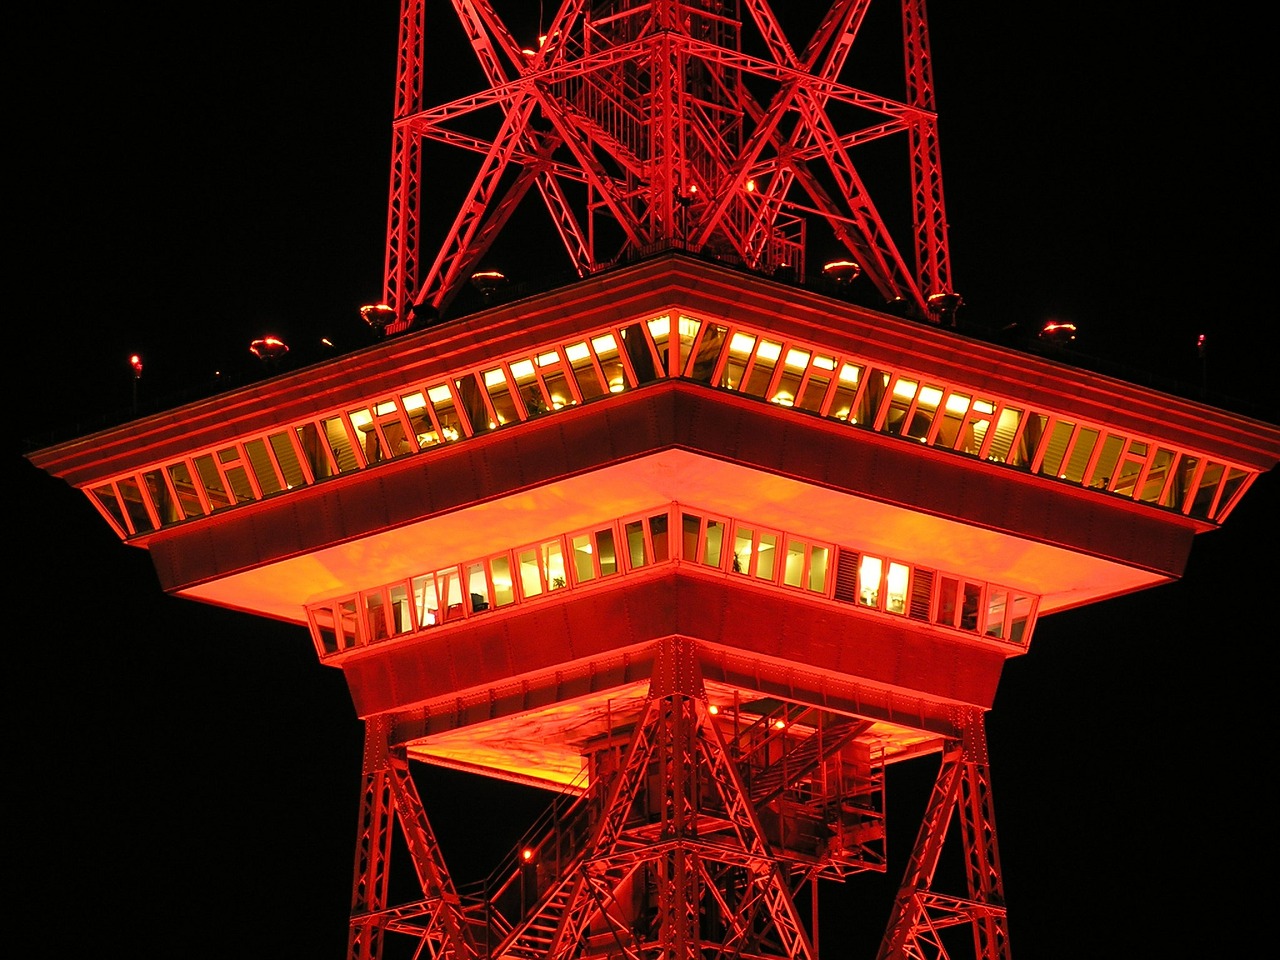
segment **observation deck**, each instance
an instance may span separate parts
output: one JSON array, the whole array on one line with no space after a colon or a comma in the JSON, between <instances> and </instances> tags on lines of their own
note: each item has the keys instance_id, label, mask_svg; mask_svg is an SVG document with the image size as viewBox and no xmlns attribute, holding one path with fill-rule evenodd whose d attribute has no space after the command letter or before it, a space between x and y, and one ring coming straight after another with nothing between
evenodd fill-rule
<instances>
[{"instance_id":1,"label":"observation deck","mask_svg":"<svg viewBox=\"0 0 1280 960\"><path fill-rule=\"evenodd\" d=\"M1280 428L675 253L383 342L354 354L31 454L34 464L83 490L122 540L149 551L164 589L174 595L307 626L321 660L345 671L359 716L392 715L412 757L562 789L581 781L585 744L617 727L645 699L655 639L693 637L711 701L727 709L744 696L778 696L875 721L864 737L890 760L938 748L958 708L990 708L1004 660L1026 652L1038 617L1164 583L1181 575L1195 535L1222 524L1256 476L1280 457Z\"/></svg>"}]
</instances>

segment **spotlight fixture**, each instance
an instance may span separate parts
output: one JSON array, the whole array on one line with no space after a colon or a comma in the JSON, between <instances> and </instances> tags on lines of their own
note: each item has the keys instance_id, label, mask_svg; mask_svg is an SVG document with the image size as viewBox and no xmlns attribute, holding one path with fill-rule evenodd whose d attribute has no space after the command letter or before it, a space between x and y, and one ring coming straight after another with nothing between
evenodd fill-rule
<instances>
[{"instance_id":1,"label":"spotlight fixture","mask_svg":"<svg viewBox=\"0 0 1280 960\"><path fill-rule=\"evenodd\" d=\"M265 363L271 363L281 358L289 352L289 347L284 342L274 335L267 335L266 337L254 340L250 345L250 352Z\"/></svg>"},{"instance_id":2,"label":"spotlight fixture","mask_svg":"<svg viewBox=\"0 0 1280 960\"><path fill-rule=\"evenodd\" d=\"M1076 338L1077 328L1074 323L1067 321L1049 320L1044 323L1038 335L1040 340L1058 344L1067 344Z\"/></svg>"},{"instance_id":3,"label":"spotlight fixture","mask_svg":"<svg viewBox=\"0 0 1280 960\"><path fill-rule=\"evenodd\" d=\"M959 294L952 292L942 292L932 294L927 298L926 305L931 317L937 322L943 325L954 327L956 322L956 314L963 301Z\"/></svg>"},{"instance_id":4,"label":"spotlight fixture","mask_svg":"<svg viewBox=\"0 0 1280 960\"><path fill-rule=\"evenodd\" d=\"M498 271L490 270L477 272L471 276L470 281L474 288L478 290L486 304L490 301L495 292L507 282L505 276Z\"/></svg>"},{"instance_id":5,"label":"spotlight fixture","mask_svg":"<svg viewBox=\"0 0 1280 960\"><path fill-rule=\"evenodd\" d=\"M835 260L825 263L822 269L823 275L834 281L839 285L846 286L861 275L862 269L858 263L850 260Z\"/></svg>"},{"instance_id":6,"label":"spotlight fixture","mask_svg":"<svg viewBox=\"0 0 1280 960\"><path fill-rule=\"evenodd\" d=\"M385 302L361 306L360 313L365 323L378 334L382 333L386 327L397 319L395 310Z\"/></svg>"}]
</instances>

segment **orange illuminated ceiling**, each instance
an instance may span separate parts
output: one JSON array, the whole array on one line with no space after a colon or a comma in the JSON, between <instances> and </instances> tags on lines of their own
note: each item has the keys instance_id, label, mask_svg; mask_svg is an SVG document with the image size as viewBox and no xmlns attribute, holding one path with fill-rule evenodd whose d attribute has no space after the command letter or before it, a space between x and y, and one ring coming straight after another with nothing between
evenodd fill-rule
<instances>
[{"instance_id":1,"label":"orange illuminated ceiling","mask_svg":"<svg viewBox=\"0 0 1280 960\"><path fill-rule=\"evenodd\" d=\"M413 522L181 588L176 593L196 600L305 624L304 604L373 587L449 565L676 502L715 515L741 519L815 539L843 545L1040 594L1042 614L1163 583L1169 575L1046 542L1040 542L828 488L682 450L667 450Z\"/></svg>"}]
</instances>

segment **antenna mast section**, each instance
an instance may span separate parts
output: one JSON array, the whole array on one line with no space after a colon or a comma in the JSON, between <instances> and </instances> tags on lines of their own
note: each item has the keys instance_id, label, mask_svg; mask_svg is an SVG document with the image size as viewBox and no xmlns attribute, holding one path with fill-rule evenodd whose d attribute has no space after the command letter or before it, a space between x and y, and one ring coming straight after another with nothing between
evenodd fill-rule
<instances>
[{"instance_id":1,"label":"antenna mast section","mask_svg":"<svg viewBox=\"0 0 1280 960\"><path fill-rule=\"evenodd\" d=\"M923 0L900 0L897 40L902 45L905 81L897 98L866 91L843 78L859 64L856 50L875 43L871 53L884 56L880 31L869 37L871 0L837 0L797 46L767 0L562 0L543 36L520 40L488 0L453 0L452 9L479 64L484 89L434 106L426 106L428 26L425 0L402 0L383 300L395 313L388 335L441 316L522 204L541 201L572 270L580 277L662 249L680 249L803 281L807 248L853 261L885 303L902 304L909 315L935 321L958 302L951 285L929 41ZM423 203L426 186L459 180L466 188L438 246L424 236ZM883 181L884 143L905 143L894 162L902 188L885 209L911 209L896 232L911 243L899 245L871 191ZM428 146L458 154L443 172L427 165ZM863 170L859 157L870 148L877 161ZM820 246L809 234L815 225L825 232Z\"/></svg>"}]
</instances>

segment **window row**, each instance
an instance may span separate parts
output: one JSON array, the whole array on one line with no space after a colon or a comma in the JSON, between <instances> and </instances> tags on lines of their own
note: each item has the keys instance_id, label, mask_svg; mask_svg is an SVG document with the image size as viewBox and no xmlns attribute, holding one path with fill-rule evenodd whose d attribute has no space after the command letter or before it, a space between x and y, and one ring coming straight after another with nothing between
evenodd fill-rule
<instances>
[{"instance_id":1,"label":"window row","mask_svg":"<svg viewBox=\"0 0 1280 960\"><path fill-rule=\"evenodd\" d=\"M797 590L856 606L1018 644L1028 642L1037 597L1001 586L926 569L893 558L877 556L763 527L674 506L669 510L628 518L433 570L369 590L307 606L312 636L322 658L545 596L674 561L701 565L776 588Z\"/></svg>"},{"instance_id":2,"label":"window row","mask_svg":"<svg viewBox=\"0 0 1280 960\"><path fill-rule=\"evenodd\" d=\"M660 378L681 377L943 449L1049 476L1205 519L1222 520L1242 493L1251 471L1153 441L905 371L881 367L798 342L775 339L744 328L675 315L663 315L441 377L309 419L116 478L89 490L90 497L125 538L267 497L608 396Z\"/></svg>"}]
</instances>

